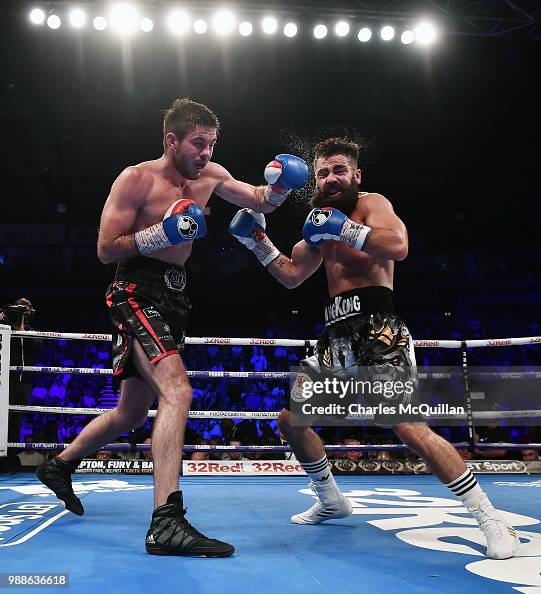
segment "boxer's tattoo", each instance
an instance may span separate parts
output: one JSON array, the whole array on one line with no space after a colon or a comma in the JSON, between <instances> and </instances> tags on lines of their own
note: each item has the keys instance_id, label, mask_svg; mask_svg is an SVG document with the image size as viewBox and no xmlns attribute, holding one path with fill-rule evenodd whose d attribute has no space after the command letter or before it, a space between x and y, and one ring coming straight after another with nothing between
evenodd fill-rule
<instances>
[{"instance_id":1,"label":"boxer's tattoo","mask_svg":"<svg viewBox=\"0 0 541 594\"><path fill-rule=\"evenodd\" d=\"M284 268L287 262L287 259L281 254L275 261L280 268Z\"/></svg>"}]
</instances>

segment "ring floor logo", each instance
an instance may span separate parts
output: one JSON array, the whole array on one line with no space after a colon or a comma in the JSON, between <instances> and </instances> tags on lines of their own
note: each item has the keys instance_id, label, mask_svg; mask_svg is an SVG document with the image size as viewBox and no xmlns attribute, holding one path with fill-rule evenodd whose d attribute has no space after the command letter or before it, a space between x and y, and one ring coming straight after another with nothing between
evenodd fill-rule
<instances>
[{"instance_id":1,"label":"ring floor logo","mask_svg":"<svg viewBox=\"0 0 541 594\"><path fill-rule=\"evenodd\" d=\"M343 493L351 502L354 515L383 516L378 519L366 520L370 524L384 531L394 531L397 538L411 545L430 550L484 557L479 549L455 541L459 540L485 546L486 541L475 520L458 499L425 496L419 491L391 488L375 488L370 490L350 490ZM485 559L465 564L465 568L476 575L511 584L514 590L527 594L541 594L541 533L521 530L517 530L521 542L516 557L505 560ZM541 521L537 518L500 510L502 516L515 528L524 526L539 525ZM310 489L300 489L301 493L314 496Z\"/></svg>"},{"instance_id":2,"label":"ring floor logo","mask_svg":"<svg viewBox=\"0 0 541 594\"><path fill-rule=\"evenodd\" d=\"M13 491L32 499L21 502L0 504L0 548L19 545L28 541L64 515L69 513L48 488L37 485L16 485L0 486L0 490ZM73 485L75 493L79 496L89 493L106 493L153 489L153 486L135 485L122 480L75 481ZM54 502L41 502L38 498L53 498Z\"/></svg>"}]
</instances>

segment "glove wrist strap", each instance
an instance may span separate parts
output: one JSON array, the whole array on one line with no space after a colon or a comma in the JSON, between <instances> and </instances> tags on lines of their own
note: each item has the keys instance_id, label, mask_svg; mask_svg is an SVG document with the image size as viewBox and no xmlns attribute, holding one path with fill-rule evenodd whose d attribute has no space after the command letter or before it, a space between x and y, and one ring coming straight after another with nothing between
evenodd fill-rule
<instances>
[{"instance_id":1,"label":"glove wrist strap","mask_svg":"<svg viewBox=\"0 0 541 594\"><path fill-rule=\"evenodd\" d=\"M280 254L280 252L268 237L266 233L261 240L256 240L255 245L251 248L253 252L259 260L263 266L266 266L276 259Z\"/></svg>"},{"instance_id":2,"label":"glove wrist strap","mask_svg":"<svg viewBox=\"0 0 541 594\"><path fill-rule=\"evenodd\" d=\"M166 234L162 223L158 223L133 234L135 246L141 255L148 256L163 249L172 245Z\"/></svg>"},{"instance_id":3,"label":"glove wrist strap","mask_svg":"<svg viewBox=\"0 0 541 594\"><path fill-rule=\"evenodd\" d=\"M362 224L356 223L348 218L345 222L340 233L341 241L354 248L361 251L367 239L372 232L372 228Z\"/></svg>"},{"instance_id":4,"label":"glove wrist strap","mask_svg":"<svg viewBox=\"0 0 541 594\"><path fill-rule=\"evenodd\" d=\"M274 206L280 206L284 202L291 190L284 188L278 184L274 185L275 186L268 185L265 187L263 195L266 201L270 204Z\"/></svg>"}]
</instances>

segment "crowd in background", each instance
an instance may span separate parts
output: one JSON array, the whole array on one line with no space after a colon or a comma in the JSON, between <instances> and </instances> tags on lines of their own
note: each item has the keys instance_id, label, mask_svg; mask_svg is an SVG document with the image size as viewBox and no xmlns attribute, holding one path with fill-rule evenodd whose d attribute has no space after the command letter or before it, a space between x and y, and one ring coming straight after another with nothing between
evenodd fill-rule
<instances>
[{"instance_id":1,"label":"crowd in background","mask_svg":"<svg viewBox=\"0 0 541 594\"><path fill-rule=\"evenodd\" d=\"M118 396L112 389L110 376L96 374L49 373L45 374L12 374L11 383L27 390L28 404L38 406L105 408L113 406ZM289 385L287 380L208 379L192 379L193 391L192 410L259 411L275 412L281 410L289 397ZM183 354L187 369L218 371L287 371L307 354L304 347L260 346L221 346L212 344L203 346L188 345ZM193 445L282 445L276 420L210 419L189 419L185 443ZM30 346L30 339L25 339L21 349L31 354L32 361L26 361L27 365L105 369L111 366L109 343L66 340L40 340ZM11 424L10 441L58 443L70 443L88 422L88 415L25 413L11 413L10 420L17 416L17 422ZM530 424L519 424L513 419L494 419L477 428L476 441L528 443L541 441L541 431L535 420ZM534 367L541 357L541 345L515 347L470 349L468 356L475 365L523 366ZM399 443L391 430L370 426L348 426L339 428L317 428L325 444L347 445ZM539 398L532 389L527 398L514 393L512 383L489 401L473 402L474 410L488 410L539 409ZM460 351L447 349L416 349L418 366L454 366L460 370ZM198 451L190 455L197 459L283 458L285 453L206 452ZM472 454L466 446L458 449L464 458L519 458L533 454L508 450L482 450ZM132 444L150 442L153 419L149 418L144 426L131 433L119 437L118 441ZM467 441L467 432L463 422L452 426L435 426L435 430L454 443ZM388 451L332 452L328 457L355 460L370 457L385 459L391 455ZM421 337L430 337L432 326L436 326L441 338L458 338L444 328L446 316L440 321L430 320ZM100 457L150 457L150 453L138 452L97 453ZM488 333L477 320L471 320L472 337L481 338ZM393 451L392 458L415 458L411 452ZM459 377L455 404L463 400L463 384ZM312 336L316 336L323 328L315 327ZM269 330L266 337L274 337L277 331ZM290 331L289 338L308 338L300 334L292 337ZM433 404L444 402L435 395ZM412 323L419 325L420 321L418 316ZM539 330L532 324L532 331Z\"/></svg>"}]
</instances>

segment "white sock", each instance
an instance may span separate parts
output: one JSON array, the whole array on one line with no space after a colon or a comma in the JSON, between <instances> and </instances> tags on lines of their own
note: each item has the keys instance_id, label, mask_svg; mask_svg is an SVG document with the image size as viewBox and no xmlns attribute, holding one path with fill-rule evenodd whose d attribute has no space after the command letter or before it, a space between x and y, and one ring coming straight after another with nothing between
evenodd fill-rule
<instances>
[{"instance_id":1,"label":"white sock","mask_svg":"<svg viewBox=\"0 0 541 594\"><path fill-rule=\"evenodd\" d=\"M445 485L467 506L472 503L474 498L477 499L484 493L470 469L467 469L466 471L454 480Z\"/></svg>"},{"instance_id":2,"label":"white sock","mask_svg":"<svg viewBox=\"0 0 541 594\"><path fill-rule=\"evenodd\" d=\"M327 482L331 480L334 484L334 478L329 468L328 461L326 456L318 460L309 462L300 462L302 467L310 478L312 482L317 483Z\"/></svg>"}]
</instances>

